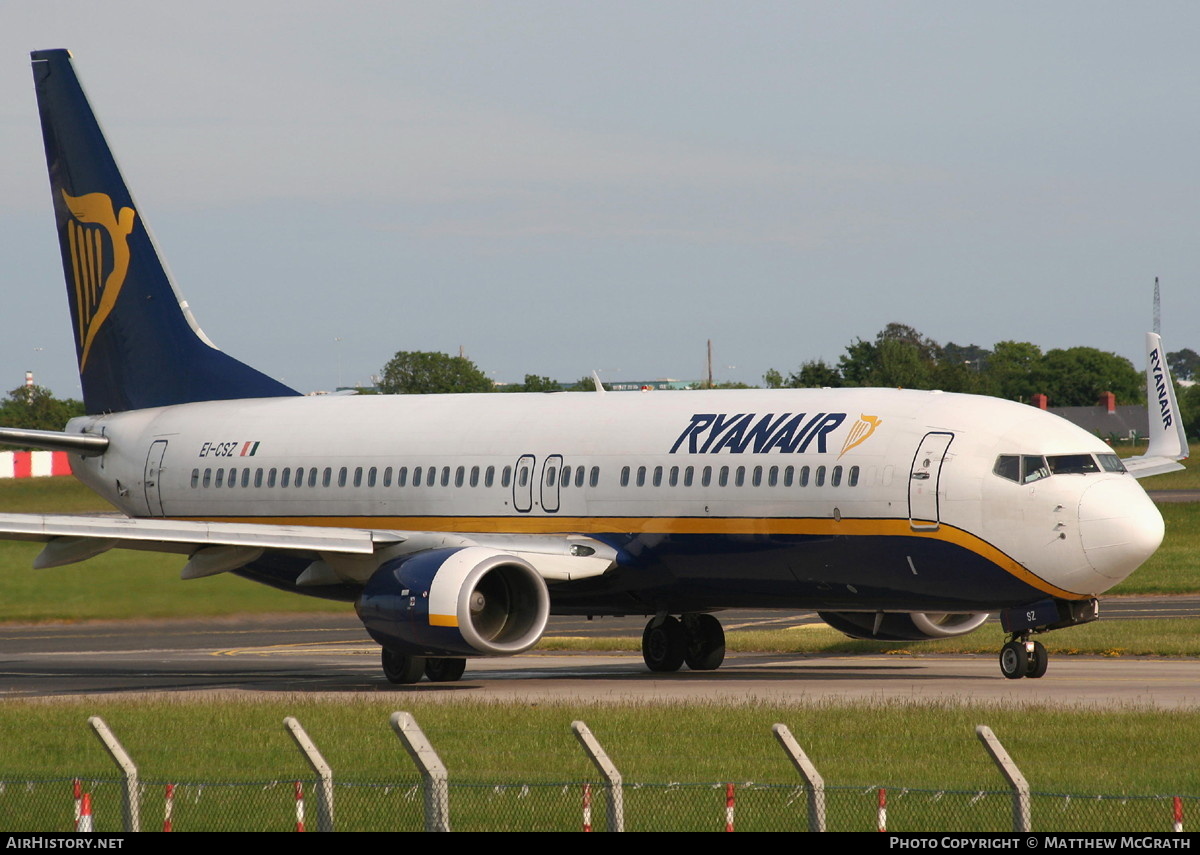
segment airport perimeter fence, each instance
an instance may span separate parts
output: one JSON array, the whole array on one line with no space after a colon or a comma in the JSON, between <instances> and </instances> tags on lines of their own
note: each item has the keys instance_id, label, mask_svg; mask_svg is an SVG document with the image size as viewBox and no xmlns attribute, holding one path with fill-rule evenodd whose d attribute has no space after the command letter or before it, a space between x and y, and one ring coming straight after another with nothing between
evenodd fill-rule
<instances>
[{"instance_id":1,"label":"airport perimeter fence","mask_svg":"<svg viewBox=\"0 0 1200 855\"><path fill-rule=\"evenodd\" d=\"M13 832L244 831L802 831L979 832L1044 831L1067 832L1166 832L1184 830L1184 818L1197 816L1200 798L1164 796L1112 796L1030 792L1016 768L996 763L1013 788L981 791L826 786L784 727L776 724L775 736L796 767L799 779L791 782L652 783L624 781L585 726L577 721L572 728L597 770L592 780L528 783L450 778L412 718L397 712L392 723L414 762L414 773L386 781L336 779L294 719L288 726L315 772L308 780L216 781L171 781L140 779L127 754L97 718L91 721L123 773L115 777L91 778L0 778L0 830ZM993 756L1004 751L986 728L978 728L980 738Z\"/></svg>"}]
</instances>

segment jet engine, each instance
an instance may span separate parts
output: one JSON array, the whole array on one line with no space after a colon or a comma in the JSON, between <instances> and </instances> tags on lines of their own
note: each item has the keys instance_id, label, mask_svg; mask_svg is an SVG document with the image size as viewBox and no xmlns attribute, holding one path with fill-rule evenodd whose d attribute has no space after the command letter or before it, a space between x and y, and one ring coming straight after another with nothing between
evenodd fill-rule
<instances>
[{"instance_id":1,"label":"jet engine","mask_svg":"<svg viewBox=\"0 0 1200 855\"><path fill-rule=\"evenodd\" d=\"M983 624L990 614L985 612L971 613L889 613L867 612L818 612L819 617L833 628L855 639L890 641L916 641L959 636L973 631Z\"/></svg>"},{"instance_id":2,"label":"jet engine","mask_svg":"<svg viewBox=\"0 0 1200 855\"><path fill-rule=\"evenodd\" d=\"M458 547L423 551L386 562L373 574L356 603L356 609L370 636L385 648L403 654L436 657L468 657L518 654L532 647L542 637L549 615L550 601L546 584L530 563L517 556L485 547Z\"/></svg>"}]
</instances>

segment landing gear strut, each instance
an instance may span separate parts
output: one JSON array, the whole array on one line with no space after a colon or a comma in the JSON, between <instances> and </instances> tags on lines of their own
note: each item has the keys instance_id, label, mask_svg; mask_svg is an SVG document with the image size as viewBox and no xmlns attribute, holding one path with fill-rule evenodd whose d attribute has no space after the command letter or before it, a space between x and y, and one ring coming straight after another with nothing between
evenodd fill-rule
<instances>
[{"instance_id":1,"label":"landing gear strut","mask_svg":"<svg viewBox=\"0 0 1200 855\"><path fill-rule=\"evenodd\" d=\"M642 643L643 658L650 670L658 672L677 671L685 662L691 670L715 670L722 663L725 653L725 637L720 622L712 615L700 613L691 613L682 615L682 620L669 616L657 616L648 622L643 634Z\"/></svg>"},{"instance_id":2,"label":"landing gear strut","mask_svg":"<svg viewBox=\"0 0 1200 855\"><path fill-rule=\"evenodd\" d=\"M1013 638L1003 645L1000 654L1000 668L1005 678L1016 679L1024 677L1039 678L1045 674L1048 666L1048 653L1040 642L1029 640L1027 633Z\"/></svg>"}]
</instances>

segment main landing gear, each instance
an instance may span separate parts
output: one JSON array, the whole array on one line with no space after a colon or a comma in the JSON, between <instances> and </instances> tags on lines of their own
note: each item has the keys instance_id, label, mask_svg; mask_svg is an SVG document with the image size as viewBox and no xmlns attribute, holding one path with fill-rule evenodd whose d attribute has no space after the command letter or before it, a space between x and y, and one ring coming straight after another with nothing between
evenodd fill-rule
<instances>
[{"instance_id":1,"label":"main landing gear","mask_svg":"<svg viewBox=\"0 0 1200 855\"><path fill-rule=\"evenodd\" d=\"M999 657L1001 671L1006 678L1017 679L1024 677L1039 678L1045 674L1048 666L1048 654L1041 642L1028 640L1028 634L1011 638L1002 648Z\"/></svg>"},{"instance_id":2,"label":"main landing gear","mask_svg":"<svg viewBox=\"0 0 1200 855\"><path fill-rule=\"evenodd\" d=\"M691 671L716 670L723 661L725 650L724 632L719 621L711 615L702 613L688 613L677 619L669 615L656 616L648 622L643 633L642 650L644 660L650 671L667 672L677 671L685 662Z\"/></svg>"},{"instance_id":3,"label":"main landing gear","mask_svg":"<svg viewBox=\"0 0 1200 855\"><path fill-rule=\"evenodd\" d=\"M465 671L466 658L438 658L417 656L399 653L384 647L381 658L384 674L388 681L394 684L411 684L419 682L424 675L432 682L451 682L459 680Z\"/></svg>"}]
</instances>

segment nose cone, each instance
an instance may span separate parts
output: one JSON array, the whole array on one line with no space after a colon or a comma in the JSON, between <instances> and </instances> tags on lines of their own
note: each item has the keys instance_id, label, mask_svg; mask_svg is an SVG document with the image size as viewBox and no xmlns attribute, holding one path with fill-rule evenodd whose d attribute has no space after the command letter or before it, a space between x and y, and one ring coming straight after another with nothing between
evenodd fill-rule
<instances>
[{"instance_id":1,"label":"nose cone","mask_svg":"<svg viewBox=\"0 0 1200 855\"><path fill-rule=\"evenodd\" d=\"M1132 478L1113 478L1096 482L1085 491L1079 502L1079 532L1088 563L1106 582L1095 594L1123 580L1155 552L1164 537L1164 523L1160 513L1142 488Z\"/></svg>"}]
</instances>

